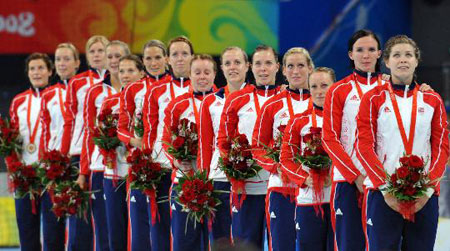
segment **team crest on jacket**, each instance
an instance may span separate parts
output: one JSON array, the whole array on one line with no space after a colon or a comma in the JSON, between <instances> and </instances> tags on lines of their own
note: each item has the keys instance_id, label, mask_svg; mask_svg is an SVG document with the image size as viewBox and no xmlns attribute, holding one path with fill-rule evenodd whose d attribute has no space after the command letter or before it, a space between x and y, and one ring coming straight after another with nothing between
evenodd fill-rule
<instances>
[{"instance_id":1,"label":"team crest on jacket","mask_svg":"<svg viewBox=\"0 0 450 251\"><path fill-rule=\"evenodd\" d=\"M167 96L166 99L162 102L166 103L171 101L170 100Z\"/></svg>"},{"instance_id":2,"label":"team crest on jacket","mask_svg":"<svg viewBox=\"0 0 450 251\"><path fill-rule=\"evenodd\" d=\"M247 112L254 112L253 108L251 106L248 110L247 108Z\"/></svg>"},{"instance_id":3,"label":"team crest on jacket","mask_svg":"<svg viewBox=\"0 0 450 251\"><path fill-rule=\"evenodd\" d=\"M385 107L384 110L385 113L388 113L392 111L388 108L390 107Z\"/></svg>"},{"instance_id":4,"label":"team crest on jacket","mask_svg":"<svg viewBox=\"0 0 450 251\"><path fill-rule=\"evenodd\" d=\"M418 113L423 114L425 111L424 107L419 107L418 109Z\"/></svg>"}]
</instances>

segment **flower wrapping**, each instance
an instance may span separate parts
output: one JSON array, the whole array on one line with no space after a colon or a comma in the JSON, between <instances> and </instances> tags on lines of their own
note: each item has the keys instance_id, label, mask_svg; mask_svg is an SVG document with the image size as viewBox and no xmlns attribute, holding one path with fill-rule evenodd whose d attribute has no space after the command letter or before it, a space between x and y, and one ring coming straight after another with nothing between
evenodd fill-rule
<instances>
[{"instance_id":1,"label":"flower wrapping","mask_svg":"<svg viewBox=\"0 0 450 251\"><path fill-rule=\"evenodd\" d=\"M40 161L39 167L37 170L37 174L46 190L62 182L73 180L77 176L78 170L70 165L70 161L69 157L56 150L53 150L48 152L44 152L42 157Z\"/></svg>"},{"instance_id":2,"label":"flower wrapping","mask_svg":"<svg viewBox=\"0 0 450 251\"><path fill-rule=\"evenodd\" d=\"M34 163L31 165L26 165L17 159L12 160L8 166L8 178L10 186L10 191L15 191L15 198L22 198L28 194L30 195L30 199L32 204L32 213L36 215L36 209L35 196L39 196L41 192L42 188L39 178L37 174L38 164Z\"/></svg>"},{"instance_id":3,"label":"flower wrapping","mask_svg":"<svg viewBox=\"0 0 450 251\"><path fill-rule=\"evenodd\" d=\"M244 134L239 134L230 140L228 152L226 156L221 156L219 159L219 163L218 167L225 173L232 186L232 197L233 205L239 209L246 197L245 184L246 186L246 179L255 177L262 168L257 164L252 155L248 139ZM238 193L242 194L239 201Z\"/></svg>"},{"instance_id":4,"label":"flower wrapping","mask_svg":"<svg viewBox=\"0 0 450 251\"><path fill-rule=\"evenodd\" d=\"M49 191L51 200L53 204L51 209L57 218L68 216L76 215L80 218L84 217L85 220L87 220L87 212L91 193L83 190L79 186L79 185L72 181L65 181L59 183L51 188Z\"/></svg>"},{"instance_id":5,"label":"flower wrapping","mask_svg":"<svg viewBox=\"0 0 450 251\"><path fill-rule=\"evenodd\" d=\"M198 139L197 125L186 118L179 120L179 123L171 127L171 142L162 142L168 146L167 152L176 159L182 161L189 161L197 159Z\"/></svg>"},{"instance_id":6,"label":"flower wrapping","mask_svg":"<svg viewBox=\"0 0 450 251\"><path fill-rule=\"evenodd\" d=\"M199 223L203 223L206 216L209 219L208 226L210 228L216 212L216 207L221 204L221 202L218 197L219 191L214 190L213 180L207 178L207 172L203 171L196 171L192 175L184 173L182 177L179 179L178 184L174 188L177 193L176 202L182 206L182 211L188 213L187 217L186 226L189 220L193 220L194 224Z\"/></svg>"},{"instance_id":7,"label":"flower wrapping","mask_svg":"<svg viewBox=\"0 0 450 251\"><path fill-rule=\"evenodd\" d=\"M395 172L390 175L386 173L386 186L382 190L391 194L400 202L400 212L404 219L414 222L415 210L415 200L425 195L428 188L435 188L431 183L425 168L426 164L422 158L416 155L405 155L399 159L400 165L395 171Z\"/></svg>"},{"instance_id":8,"label":"flower wrapping","mask_svg":"<svg viewBox=\"0 0 450 251\"><path fill-rule=\"evenodd\" d=\"M19 134L19 133L16 129L12 128L10 123L9 120L2 117L0 117L0 156L5 157L13 155L17 155L18 157L22 151L22 139Z\"/></svg>"},{"instance_id":9,"label":"flower wrapping","mask_svg":"<svg viewBox=\"0 0 450 251\"><path fill-rule=\"evenodd\" d=\"M162 177L166 172L159 163L156 163L153 159L151 155L151 150L147 149L143 151L136 147L127 158L127 162L131 165L128 170L127 180L129 184L129 189L137 189L141 191L146 194L149 198L151 206L152 224L155 224L157 215L159 216L157 211L156 198L156 194L157 186L160 184Z\"/></svg>"},{"instance_id":10,"label":"flower wrapping","mask_svg":"<svg viewBox=\"0 0 450 251\"><path fill-rule=\"evenodd\" d=\"M140 112L136 113L134 119L135 117L134 124L134 131L136 136L140 138L142 138L144 133L144 127L142 118L142 114L143 113Z\"/></svg>"},{"instance_id":11,"label":"flower wrapping","mask_svg":"<svg viewBox=\"0 0 450 251\"><path fill-rule=\"evenodd\" d=\"M93 138L94 144L98 146L99 150L103 157L103 164L108 168L113 169L116 173L116 165L117 167L116 158L116 149L121 143L117 136L117 127L119 116L118 114L113 114L111 108L107 108L102 110L98 116L97 125L94 130L93 134Z\"/></svg>"},{"instance_id":12,"label":"flower wrapping","mask_svg":"<svg viewBox=\"0 0 450 251\"><path fill-rule=\"evenodd\" d=\"M301 163L309 168L309 176L311 177L312 181L313 200L319 204L323 201L324 197L323 190L325 181L330 175L331 160L328 155L325 151L322 145L321 134L322 128L315 127L311 127L310 132L302 137L303 142L305 146L300 155L296 157L297 161ZM318 215L319 210L323 216L322 208L316 205L313 207Z\"/></svg>"}]
</instances>

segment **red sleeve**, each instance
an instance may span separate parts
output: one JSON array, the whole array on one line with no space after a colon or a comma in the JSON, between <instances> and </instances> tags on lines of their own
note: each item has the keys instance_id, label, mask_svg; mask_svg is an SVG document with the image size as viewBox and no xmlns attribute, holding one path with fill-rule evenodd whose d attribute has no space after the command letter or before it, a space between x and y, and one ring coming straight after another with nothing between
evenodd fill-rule
<instances>
[{"instance_id":1,"label":"red sleeve","mask_svg":"<svg viewBox=\"0 0 450 251\"><path fill-rule=\"evenodd\" d=\"M166 108L164 112L165 112L164 125L163 133L161 141L162 141L162 147L165 154L172 164L173 164L174 159L171 154L168 153L168 150L169 146L167 143L171 142L171 128L179 121L180 113L176 106L179 102L179 98L176 98L170 102Z\"/></svg>"},{"instance_id":2,"label":"red sleeve","mask_svg":"<svg viewBox=\"0 0 450 251\"><path fill-rule=\"evenodd\" d=\"M40 115L41 122L41 126L42 130L39 147L39 153L40 159L43 155L43 153L48 151L48 143L51 137L50 132L51 117L47 107L47 98L48 98L52 97L50 96L51 92L49 92L42 98L41 103L41 117Z\"/></svg>"},{"instance_id":3,"label":"red sleeve","mask_svg":"<svg viewBox=\"0 0 450 251\"><path fill-rule=\"evenodd\" d=\"M357 156L374 186L376 188L384 184L386 179L386 176L383 165L378 158L375 149L377 130L377 122L379 106L380 102L384 102L385 97L381 97L376 100L373 96L375 89L363 96L357 117L356 148L356 152Z\"/></svg>"},{"instance_id":4,"label":"red sleeve","mask_svg":"<svg viewBox=\"0 0 450 251\"><path fill-rule=\"evenodd\" d=\"M447 125L447 118L446 113L443 102L440 96L436 93L433 92L428 94L424 94L424 98L427 96L434 100L434 112L431 124L431 162L429 171L429 175L430 179L436 186L436 190L439 191L439 184L445 170L446 164L449 154L449 143Z\"/></svg>"},{"instance_id":5,"label":"red sleeve","mask_svg":"<svg viewBox=\"0 0 450 251\"><path fill-rule=\"evenodd\" d=\"M230 148L230 138L234 137L237 132L237 128L239 120L239 118L237 113L244 102L245 105L245 100L248 101L247 95L242 95L243 92L239 91L233 93L226 99L221 117L221 120L219 128L217 141L218 143L218 147L222 156L227 155Z\"/></svg>"},{"instance_id":6,"label":"red sleeve","mask_svg":"<svg viewBox=\"0 0 450 251\"><path fill-rule=\"evenodd\" d=\"M147 92L144 99L143 110L142 112L143 116L144 131L143 138L143 149L153 149L153 146L157 137L157 129L159 121L159 109L158 98L157 93L164 90L164 85L155 85Z\"/></svg>"},{"instance_id":7,"label":"red sleeve","mask_svg":"<svg viewBox=\"0 0 450 251\"><path fill-rule=\"evenodd\" d=\"M130 139L134 137L134 131L132 127L133 123L133 119L136 106L134 100L135 94L132 87L137 84L130 84L123 90L120 96L120 108L118 126L118 136L119 140L129 145Z\"/></svg>"},{"instance_id":8,"label":"red sleeve","mask_svg":"<svg viewBox=\"0 0 450 251\"><path fill-rule=\"evenodd\" d=\"M332 160L333 165L334 165L349 183L351 183L361 174L353 163L350 157L344 149L340 141L341 134L342 120L346 94L349 90L345 90L345 86L340 82L336 83L327 91L324 106L323 130L323 138L324 148Z\"/></svg>"},{"instance_id":9,"label":"red sleeve","mask_svg":"<svg viewBox=\"0 0 450 251\"><path fill-rule=\"evenodd\" d=\"M267 153L265 147L270 147L273 143L273 134L274 118L274 114L282 108L283 104L281 100L273 101L275 100L271 98L265 103L261 109L261 111L257 118L254 129L253 133L252 146L252 153L254 158L258 164L269 172L273 173L277 172L279 164L270 158L265 156ZM279 98L275 96L275 98Z\"/></svg>"},{"instance_id":10,"label":"red sleeve","mask_svg":"<svg viewBox=\"0 0 450 251\"><path fill-rule=\"evenodd\" d=\"M80 158L80 174L87 175L90 173L89 166L91 162L91 156L94 149L94 145L92 137L92 133L95 129L97 110L95 105L95 101L97 96L101 92L102 88L101 83L100 85L89 88L86 94L84 105L84 109L83 114L84 119L85 127L82 150Z\"/></svg>"},{"instance_id":11,"label":"red sleeve","mask_svg":"<svg viewBox=\"0 0 450 251\"><path fill-rule=\"evenodd\" d=\"M211 162L212 157L214 149L214 139L215 135L214 134L213 123L209 109L212 103L215 99L215 94L211 94L211 95L205 98L201 105L200 110L200 119L198 127L199 129L199 139L198 146L199 144L198 155L198 165L201 170L205 170L209 173Z\"/></svg>"},{"instance_id":12,"label":"red sleeve","mask_svg":"<svg viewBox=\"0 0 450 251\"><path fill-rule=\"evenodd\" d=\"M72 138L74 122L78 107L78 100L77 100L75 84L78 81L70 81L67 88L66 95L65 103L64 103L66 111L64 115L64 120L63 133L61 145L61 150L62 154L68 154L70 150L71 138Z\"/></svg>"},{"instance_id":13,"label":"red sleeve","mask_svg":"<svg viewBox=\"0 0 450 251\"><path fill-rule=\"evenodd\" d=\"M301 147L302 137L300 133L303 127L308 124L309 120L308 114L304 113L296 116L290 120L286 128L284 133L280 155L280 159L281 169L283 173L287 175L290 180L302 188L302 186L308 176L308 172L303 169L301 163L294 162L294 158L297 154L301 154Z\"/></svg>"}]
</instances>

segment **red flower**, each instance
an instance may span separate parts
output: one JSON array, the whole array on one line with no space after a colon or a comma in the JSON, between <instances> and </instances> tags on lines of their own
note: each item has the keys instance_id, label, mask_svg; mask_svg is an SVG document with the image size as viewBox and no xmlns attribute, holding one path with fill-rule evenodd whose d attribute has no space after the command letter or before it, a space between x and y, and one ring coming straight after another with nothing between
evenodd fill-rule
<instances>
[{"instance_id":1,"label":"red flower","mask_svg":"<svg viewBox=\"0 0 450 251\"><path fill-rule=\"evenodd\" d=\"M286 125L281 125L278 127L278 131L282 134L283 134L286 128Z\"/></svg>"},{"instance_id":2,"label":"red flower","mask_svg":"<svg viewBox=\"0 0 450 251\"><path fill-rule=\"evenodd\" d=\"M419 181L421 177L420 173L414 172L412 172L411 176L411 180L414 184L415 183Z\"/></svg>"},{"instance_id":3,"label":"red flower","mask_svg":"<svg viewBox=\"0 0 450 251\"><path fill-rule=\"evenodd\" d=\"M395 186L396 186L397 179L397 175L395 173L390 176L390 180L394 187Z\"/></svg>"},{"instance_id":4,"label":"red flower","mask_svg":"<svg viewBox=\"0 0 450 251\"><path fill-rule=\"evenodd\" d=\"M409 163L409 157L403 156L405 157L401 157L399 160L402 165L407 166Z\"/></svg>"},{"instance_id":5,"label":"red flower","mask_svg":"<svg viewBox=\"0 0 450 251\"><path fill-rule=\"evenodd\" d=\"M408 187L404 190L404 194L407 196L411 196L415 195L416 191L416 189L414 187L410 186Z\"/></svg>"},{"instance_id":6,"label":"red flower","mask_svg":"<svg viewBox=\"0 0 450 251\"><path fill-rule=\"evenodd\" d=\"M74 205L70 206L69 205L68 212L68 213L72 215L76 214L77 210L76 206Z\"/></svg>"},{"instance_id":7,"label":"red flower","mask_svg":"<svg viewBox=\"0 0 450 251\"><path fill-rule=\"evenodd\" d=\"M183 137L179 136L177 136L177 137L173 142L173 147L177 149L181 147L182 147L185 142L185 139Z\"/></svg>"},{"instance_id":8,"label":"red flower","mask_svg":"<svg viewBox=\"0 0 450 251\"><path fill-rule=\"evenodd\" d=\"M310 133L313 134L321 134L322 128L315 127L311 127L310 129Z\"/></svg>"},{"instance_id":9,"label":"red flower","mask_svg":"<svg viewBox=\"0 0 450 251\"><path fill-rule=\"evenodd\" d=\"M108 131L108 133L107 133L109 137L115 137L116 135L116 129L114 128L109 128Z\"/></svg>"},{"instance_id":10,"label":"red flower","mask_svg":"<svg viewBox=\"0 0 450 251\"><path fill-rule=\"evenodd\" d=\"M246 150L242 151L242 156L245 158L251 158L252 156L252 154L250 150Z\"/></svg>"},{"instance_id":11,"label":"red flower","mask_svg":"<svg viewBox=\"0 0 450 251\"><path fill-rule=\"evenodd\" d=\"M240 171L247 169L247 165L246 161L242 161L238 162L235 166L235 168L238 170L242 170Z\"/></svg>"},{"instance_id":12,"label":"red flower","mask_svg":"<svg viewBox=\"0 0 450 251\"><path fill-rule=\"evenodd\" d=\"M411 155L409 158L409 163L408 161L409 166L413 167L414 168L422 168L424 165L423 160L419 157L415 155Z\"/></svg>"},{"instance_id":13,"label":"red flower","mask_svg":"<svg viewBox=\"0 0 450 251\"><path fill-rule=\"evenodd\" d=\"M314 153L308 148L307 147L303 153L304 158L305 157L314 156Z\"/></svg>"},{"instance_id":14,"label":"red flower","mask_svg":"<svg viewBox=\"0 0 450 251\"><path fill-rule=\"evenodd\" d=\"M242 145L248 145L249 143L249 142L245 134L239 134L238 142Z\"/></svg>"},{"instance_id":15,"label":"red flower","mask_svg":"<svg viewBox=\"0 0 450 251\"><path fill-rule=\"evenodd\" d=\"M407 167L403 166L399 168L398 168L396 172L399 179L405 179L409 174L409 169Z\"/></svg>"}]
</instances>

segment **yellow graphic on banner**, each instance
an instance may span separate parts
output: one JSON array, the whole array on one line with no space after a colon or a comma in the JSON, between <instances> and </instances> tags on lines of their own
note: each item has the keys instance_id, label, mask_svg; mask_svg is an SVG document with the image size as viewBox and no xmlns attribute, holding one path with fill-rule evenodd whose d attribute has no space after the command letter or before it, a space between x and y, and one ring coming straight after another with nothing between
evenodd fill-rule
<instances>
[{"instance_id":1,"label":"yellow graphic on banner","mask_svg":"<svg viewBox=\"0 0 450 251\"><path fill-rule=\"evenodd\" d=\"M14 200L12 197L0 197L0 246L19 246L18 230L17 227Z\"/></svg>"}]
</instances>

